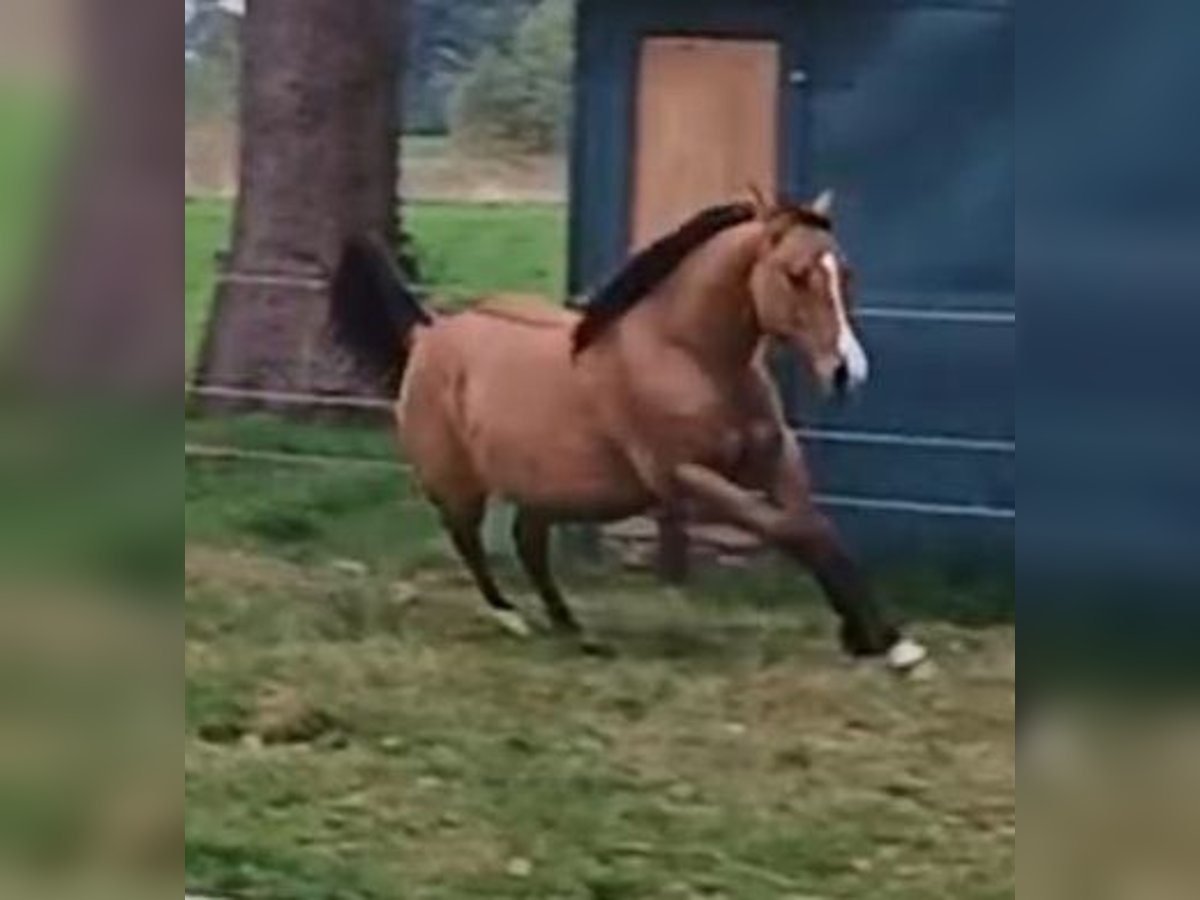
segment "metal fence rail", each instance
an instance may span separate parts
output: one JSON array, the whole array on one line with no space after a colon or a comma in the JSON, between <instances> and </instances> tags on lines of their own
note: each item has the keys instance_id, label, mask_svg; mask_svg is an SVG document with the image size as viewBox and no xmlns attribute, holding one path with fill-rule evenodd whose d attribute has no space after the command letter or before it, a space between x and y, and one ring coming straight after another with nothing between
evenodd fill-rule
<instances>
[{"instance_id":1,"label":"metal fence rail","mask_svg":"<svg viewBox=\"0 0 1200 900\"><path fill-rule=\"evenodd\" d=\"M913 447L927 449L963 450L1004 454L1016 454L1016 441L943 435L909 434L890 432L800 427L792 430L795 435L802 439L840 443ZM212 399L239 400L298 407L392 411L395 403L385 399L352 395L328 394L253 389L228 386L193 384L185 386L185 396Z\"/></svg>"}]
</instances>

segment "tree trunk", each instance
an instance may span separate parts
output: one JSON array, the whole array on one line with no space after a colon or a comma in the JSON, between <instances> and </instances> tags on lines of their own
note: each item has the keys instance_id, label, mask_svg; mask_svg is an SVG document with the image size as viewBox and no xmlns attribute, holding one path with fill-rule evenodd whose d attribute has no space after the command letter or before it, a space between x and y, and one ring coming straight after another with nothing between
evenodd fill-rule
<instances>
[{"instance_id":1,"label":"tree trunk","mask_svg":"<svg viewBox=\"0 0 1200 900\"><path fill-rule=\"evenodd\" d=\"M198 374L202 385L267 392L330 393L372 393L379 389L354 375L324 333L329 277L346 236L365 231L381 234L394 245L398 229L395 190L398 174L399 97L402 3L397 0L249 0L243 25L240 179L232 251L224 265ZM222 399L205 405L231 405ZM233 405L272 405L253 402Z\"/></svg>"},{"instance_id":2,"label":"tree trunk","mask_svg":"<svg viewBox=\"0 0 1200 900\"><path fill-rule=\"evenodd\" d=\"M164 127L164 119L177 106L183 75L170 43L145 38L171 28L166 9L158 5L145 8L131 0L115 0L107 4L81 4L77 32L80 74L73 79L80 113L63 180L56 192L49 236L41 253L43 269L32 288L34 300L12 363L16 373L38 389L69 394L146 397L177 397L181 359L179 337L184 320L179 289L183 261L182 224L177 212L181 141L178 130Z\"/></svg>"}]
</instances>

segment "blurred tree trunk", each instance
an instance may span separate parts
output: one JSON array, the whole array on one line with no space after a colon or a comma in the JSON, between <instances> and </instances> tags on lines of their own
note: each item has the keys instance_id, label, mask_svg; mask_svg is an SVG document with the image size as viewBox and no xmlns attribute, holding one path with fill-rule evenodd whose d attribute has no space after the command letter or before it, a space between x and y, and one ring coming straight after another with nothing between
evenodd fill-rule
<instances>
[{"instance_id":1,"label":"blurred tree trunk","mask_svg":"<svg viewBox=\"0 0 1200 900\"><path fill-rule=\"evenodd\" d=\"M77 28L71 30L79 69L70 79L78 114L65 155L63 180L53 198L47 240L40 251L42 271L36 274L28 317L14 349L13 373L38 389L71 394L177 397L181 359L179 340L183 317L179 294L183 257L182 224L177 212L181 141L178 129L164 126L176 109L183 80L176 47L158 38L173 27L164 7L131 0L114 0L105 4L79 4ZM65 30L57 32L65 50L73 42Z\"/></svg>"},{"instance_id":2,"label":"blurred tree trunk","mask_svg":"<svg viewBox=\"0 0 1200 900\"><path fill-rule=\"evenodd\" d=\"M353 233L373 230L394 243L399 228L395 192L398 174L399 84L404 3L399 0L249 0L243 25L240 180L231 253L225 261L198 373L201 384L269 391L329 393L376 391L351 373L324 335L328 280L344 238Z\"/></svg>"}]
</instances>

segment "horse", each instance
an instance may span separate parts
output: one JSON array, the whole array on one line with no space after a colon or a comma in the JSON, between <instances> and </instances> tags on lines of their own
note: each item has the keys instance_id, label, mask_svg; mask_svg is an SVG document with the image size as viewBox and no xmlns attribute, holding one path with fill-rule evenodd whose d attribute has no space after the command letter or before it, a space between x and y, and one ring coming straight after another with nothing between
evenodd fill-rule
<instances>
[{"instance_id":1,"label":"horse","mask_svg":"<svg viewBox=\"0 0 1200 900\"><path fill-rule=\"evenodd\" d=\"M394 411L401 441L423 493L431 502L493 616L507 631L526 637L531 628L493 579L479 531L490 498L504 498L516 507L512 534L518 557L539 596L554 630L588 645L586 634L556 584L547 559L550 528L563 522L609 521L657 510L678 517L689 503L756 534L813 573L838 619L841 647L851 657L878 657L899 673L916 669L928 652L887 617L829 519L815 505L801 447L785 420L781 399L768 371L766 353L770 338L786 341L807 361L823 394L847 394L869 378L868 358L853 328L849 267L833 233L831 193L807 204L767 199L754 190L750 198L704 209L636 254L577 312L525 294L485 297L463 311L437 316L424 309L398 272L393 256L376 237L354 236L345 243L331 285L330 330L359 368L388 380L396 396Z\"/></svg>"}]
</instances>

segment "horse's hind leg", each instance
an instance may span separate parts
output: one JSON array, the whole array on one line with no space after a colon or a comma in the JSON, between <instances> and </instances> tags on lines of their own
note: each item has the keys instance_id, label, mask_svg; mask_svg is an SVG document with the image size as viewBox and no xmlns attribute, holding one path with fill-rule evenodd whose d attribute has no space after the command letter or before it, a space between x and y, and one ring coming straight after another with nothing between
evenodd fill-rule
<instances>
[{"instance_id":1,"label":"horse's hind leg","mask_svg":"<svg viewBox=\"0 0 1200 900\"><path fill-rule=\"evenodd\" d=\"M555 583L549 566L549 523L528 510L520 509L517 513L513 527L513 537L521 563L544 604L551 622L557 632L570 638L586 653L602 656L612 656L612 648L585 632L578 622Z\"/></svg>"},{"instance_id":2,"label":"horse's hind leg","mask_svg":"<svg viewBox=\"0 0 1200 900\"><path fill-rule=\"evenodd\" d=\"M442 508L442 520L457 551L468 568L493 617L505 630L519 637L528 637L531 632L528 625L514 606L503 594L494 580L480 535L485 506L484 500L480 499L466 508Z\"/></svg>"},{"instance_id":3,"label":"horse's hind leg","mask_svg":"<svg viewBox=\"0 0 1200 900\"><path fill-rule=\"evenodd\" d=\"M561 633L573 636L581 636L582 630L554 581L549 564L549 524L543 519L526 509L519 509L513 525L513 539L522 565L542 600L554 628Z\"/></svg>"},{"instance_id":4,"label":"horse's hind leg","mask_svg":"<svg viewBox=\"0 0 1200 900\"><path fill-rule=\"evenodd\" d=\"M433 378L420 378L422 374L429 375L430 368L418 368L410 373L401 402L403 409L398 423L423 492L439 510L442 523L497 622L508 632L523 637L530 633L530 629L513 605L501 592L492 575L480 535L487 499L487 492L460 440L453 420L446 415L439 392L441 385L436 368L432 370Z\"/></svg>"}]
</instances>

